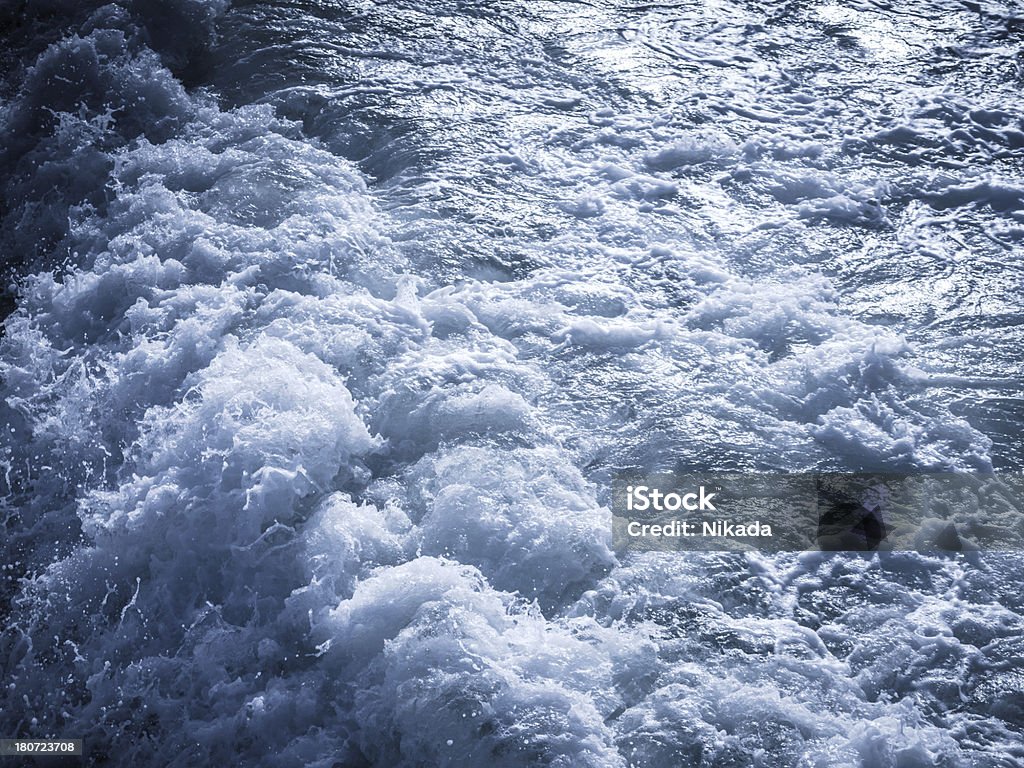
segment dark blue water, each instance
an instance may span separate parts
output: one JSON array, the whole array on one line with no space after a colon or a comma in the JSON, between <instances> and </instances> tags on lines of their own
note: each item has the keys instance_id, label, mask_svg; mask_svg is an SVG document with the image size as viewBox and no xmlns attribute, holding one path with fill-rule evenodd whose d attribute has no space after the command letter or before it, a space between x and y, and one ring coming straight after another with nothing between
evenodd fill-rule
<instances>
[{"instance_id":1,"label":"dark blue water","mask_svg":"<svg viewBox=\"0 0 1024 768\"><path fill-rule=\"evenodd\" d=\"M89 764L319 766L1014 766L1024 759L1024 568L1019 555L613 555L607 485L617 470L872 471L1018 471L1022 468L1024 157L1021 8L1013 2L277 2L1 2L0 243L6 286L0 360L2 383L0 737L83 737Z\"/></svg>"}]
</instances>

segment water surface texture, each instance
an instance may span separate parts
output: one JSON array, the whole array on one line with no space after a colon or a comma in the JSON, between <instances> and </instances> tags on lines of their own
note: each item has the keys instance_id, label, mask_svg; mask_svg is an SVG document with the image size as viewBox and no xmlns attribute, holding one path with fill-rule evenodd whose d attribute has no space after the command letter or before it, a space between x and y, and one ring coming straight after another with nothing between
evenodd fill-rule
<instances>
[{"instance_id":1,"label":"water surface texture","mask_svg":"<svg viewBox=\"0 0 1024 768\"><path fill-rule=\"evenodd\" d=\"M1024 468L1024 10L1013 0L859 0L836 2L456 0L0 2L5 41L0 54L0 246L6 287L0 357L0 547L0 737L82 737L90 766L407 766L1012 768L1024 762L1024 567L1020 554L636 554L616 558L610 547L609 483L619 471L1019 472Z\"/></svg>"}]
</instances>

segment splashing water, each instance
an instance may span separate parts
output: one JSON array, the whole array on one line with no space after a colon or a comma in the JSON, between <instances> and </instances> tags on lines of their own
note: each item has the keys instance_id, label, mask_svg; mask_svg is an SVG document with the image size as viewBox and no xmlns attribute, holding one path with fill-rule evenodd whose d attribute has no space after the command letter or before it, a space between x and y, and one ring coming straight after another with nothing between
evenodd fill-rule
<instances>
[{"instance_id":1,"label":"splashing water","mask_svg":"<svg viewBox=\"0 0 1024 768\"><path fill-rule=\"evenodd\" d=\"M1019 555L655 554L617 558L610 549L607 483L617 470L1021 470L1024 111L1019 54L1024 18L1014 3L907 0L850 2L405 2L122 0L115 3L7 2L0 141L3 196L0 242L10 284L2 342L3 625L0 736L83 738L89 764L321 766L1014 766L1024 759L1024 570Z\"/></svg>"}]
</instances>

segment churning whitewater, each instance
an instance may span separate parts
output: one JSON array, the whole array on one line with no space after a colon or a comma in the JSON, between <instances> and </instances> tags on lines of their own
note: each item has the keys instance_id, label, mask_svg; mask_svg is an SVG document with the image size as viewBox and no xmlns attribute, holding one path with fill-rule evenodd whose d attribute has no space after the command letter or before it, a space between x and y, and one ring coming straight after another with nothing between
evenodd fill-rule
<instances>
[{"instance_id":1,"label":"churning whitewater","mask_svg":"<svg viewBox=\"0 0 1024 768\"><path fill-rule=\"evenodd\" d=\"M1020 553L613 554L607 487L617 471L1021 471L1024 405L1024 13L1014 0L682 0L665 4L623 0L208 0L0 0L6 43L0 51L0 243L6 289L0 350L2 538L0 737L83 738L87 764L125 766L410 766L1011 768L1024 762L1024 569Z\"/></svg>"}]
</instances>

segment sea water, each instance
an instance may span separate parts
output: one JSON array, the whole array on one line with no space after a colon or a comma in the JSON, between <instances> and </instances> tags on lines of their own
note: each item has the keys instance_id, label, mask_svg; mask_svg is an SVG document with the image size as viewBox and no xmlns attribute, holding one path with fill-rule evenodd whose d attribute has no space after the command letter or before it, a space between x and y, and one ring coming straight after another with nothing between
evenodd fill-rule
<instances>
[{"instance_id":1,"label":"sea water","mask_svg":"<svg viewBox=\"0 0 1024 768\"><path fill-rule=\"evenodd\" d=\"M1021 471L1024 148L1020 6L1010 0L743 1L363 0L37 2L0 4L7 37L0 119L6 318L0 343L2 540L0 736L83 738L88 763L100 765L423 766L968 766L1008 768L1024 761L1024 565L1018 553L613 554L608 486L618 471Z\"/></svg>"}]
</instances>

